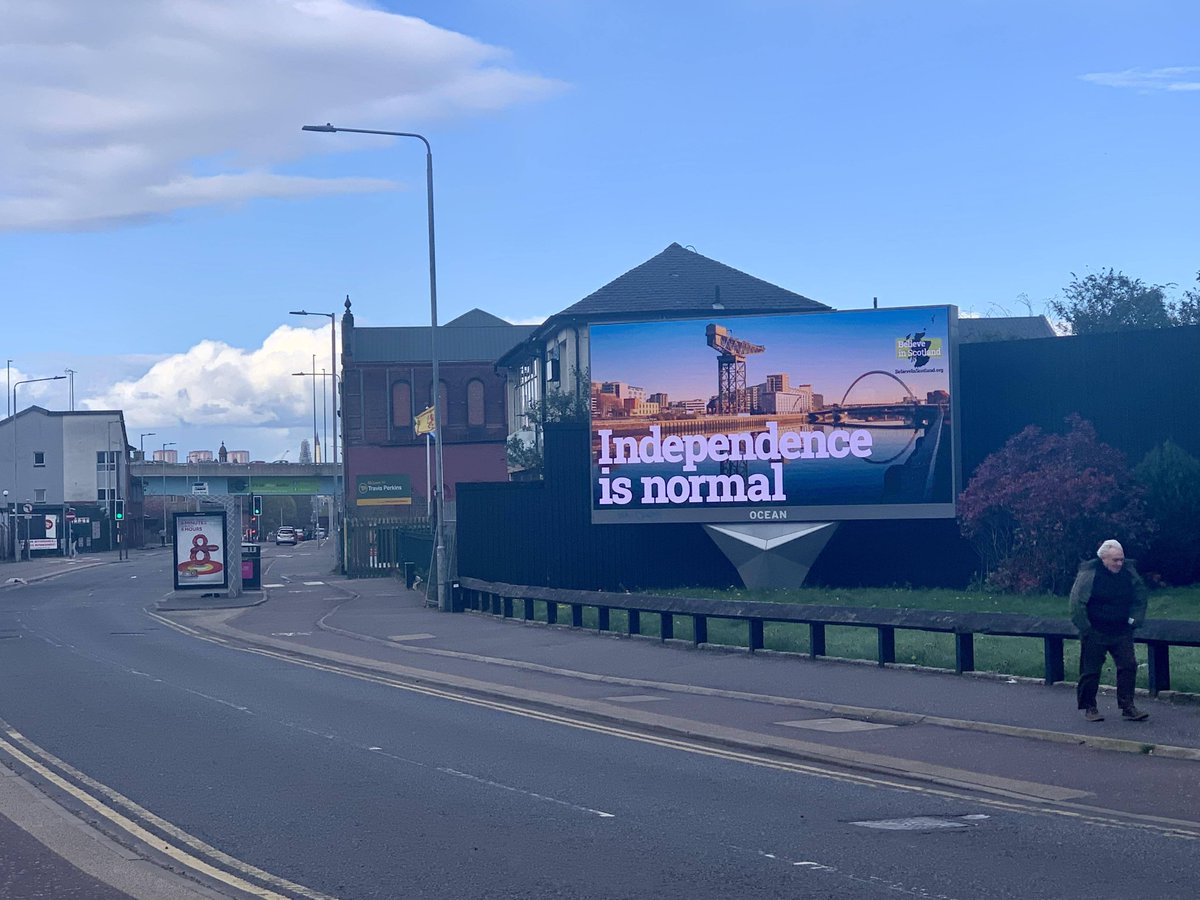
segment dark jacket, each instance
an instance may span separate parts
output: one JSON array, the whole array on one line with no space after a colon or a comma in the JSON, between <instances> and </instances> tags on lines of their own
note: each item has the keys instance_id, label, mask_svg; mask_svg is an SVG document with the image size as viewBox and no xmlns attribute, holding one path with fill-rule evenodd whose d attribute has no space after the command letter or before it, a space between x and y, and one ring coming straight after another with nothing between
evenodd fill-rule
<instances>
[{"instance_id":1,"label":"dark jacket","mask_svg":"<svg viewBox=\"0 0 1200 900\"><path fill-rule=\"evenodd\" d=\"M1070 616L1073 623L1082 635L1094 630L1088 616L1087 605L1091 599L1096 573L1104 563L1097 558L1082 562L1070 593ZM1124 570L1130 574L1134 594L1129 615L1134 621L1131 627L1135 629L1141 625L1145 618L1147 606L1147 590L1144 582L1138 573L1133 560L1126 559Z\"/></svg>"}]
</instances>

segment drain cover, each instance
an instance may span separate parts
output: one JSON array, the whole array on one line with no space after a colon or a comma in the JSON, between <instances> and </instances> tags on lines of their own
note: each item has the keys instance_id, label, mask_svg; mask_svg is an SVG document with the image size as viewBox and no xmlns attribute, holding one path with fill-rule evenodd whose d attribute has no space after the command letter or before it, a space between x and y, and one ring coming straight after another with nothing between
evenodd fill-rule
<instances>
[{"instance_id":1,"label":"drain cover","mask_svg":"<svg viewBox=\"0 0 1200 900\"><path fill-rule=\"evenodd\" d=\"M850 823L857 826L885 830L911 831L969 827L981 820L989 818L985 815L971 815L954 817L920 816L890 819L857 821Z\"/></svg>"}]
</instances>

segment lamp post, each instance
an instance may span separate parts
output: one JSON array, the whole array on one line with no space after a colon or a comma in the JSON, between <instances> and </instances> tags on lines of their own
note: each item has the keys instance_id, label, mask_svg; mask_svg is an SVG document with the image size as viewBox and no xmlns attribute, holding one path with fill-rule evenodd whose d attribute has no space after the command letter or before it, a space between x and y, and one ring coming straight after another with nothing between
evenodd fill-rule
<instances>
[{"instance_id":1,"label":"lamp post","mask_svg":"<svg viewBox=\"0 0 1200 900\"><path fill-rule=\"evenodd\" d=\"M139 451L141 455L142 460L144 461L144 438L147 436L156 436L156 433L151 432L149 433L141 433L139 440Z\"/></svg>"},{"instance_id":2,"label":"lamp post","mask_svg":"<svg viewBox=\"0 0 1200 900\"><path fill-rule=\"evenodd\" d=\"M14 504L18 501L20 494L18 486L18 465L17 461L18 451L17 430L15 417L17 413L17 388L23 384L65 379L66 375L58 375L38 378L19 380L12 385L12 405L10 414L13 418L11 424L12 434L13 476L13 488ZM13 553L19 559L21 555ZM14 542L14 552L17 547Z\"/></svg>"},{"instance_id":3,"label":"lamp post","mask_svg":"<svg viewBox=\"0 0 1200 900\"><path fill-rule=\"evenodd\" d=\"M313 463L319 462L316 458L316 450L320 445L317 433L316 392L316 388L315 355L313 361L313 371L309 372L293 372L293 376L312 377L313 424L314 433L313 452Z\"/></svg>"},{"instance_id":4,"label":"lamp post","mask_svg":"<svg viewBox=\"0 0 1200 900\"><path fill-rule=\"evenodd\" d=\"M435 488L437 520L435 534L435 566L439 609L445 611L452 611L448 590L448 576L444 537L444 466L443 453L444 419L441 407L437 329L436 257L435 248L433 170L432 152L429 140L422 135L415 133L335 127L328 123L324 125L304 125L301 130L326 133L340 132L411 138L421 141L426 149L427 212L431 325L431 359L434 415L436 434L435 471L436 483Z\"/></svg>"},{"instance_id":5,"label":"lamp post","mask_svg":"<svg viewBox=\"0 0 1200 900\"><path fill-rule=\"evenodd\" d=\"M332 536L340 530L340 510L344 501L344 446L339 457L337 371L336 332L336 314L332 312L318 312L302 309L290 311L289 315L306 316L324 316L329 318L331 326L331 363L333 378L331 387L333 428L332 441L334 469L335 499L330 531ZM340 538L337 543L340 565L342 564L340 547L342 546Z\"/></svg>"},{"instance_id":6,"label":"lamp post","mask_svg":"<svg viewBox=\"0 0 1200 900\"><path fill-rule=\"evenodd\" d=\"M162 445L162 507L163 526L161 536L161 546L166 547L165 537L167 529L166 471L167 459L165 455L167 446L174 446L177 442L164 442Z\"/></svg>"}]
</instances>

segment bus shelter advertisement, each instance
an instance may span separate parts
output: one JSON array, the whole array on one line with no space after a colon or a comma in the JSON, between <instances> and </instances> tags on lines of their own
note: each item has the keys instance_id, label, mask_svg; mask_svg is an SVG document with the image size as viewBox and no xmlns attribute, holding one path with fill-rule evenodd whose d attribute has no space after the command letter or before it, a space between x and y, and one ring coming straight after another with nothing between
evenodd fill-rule
<instances>
[{"instance_id":1,"label":"bus shelter advertisement","mask_svg":"<svg viewBox=\"0 0 1200 900\"><path fill-rule=\"evenodd\" d=\"M834 521L856 519L954 517L958 483L957 418L955 411L957 308L941 306L840 312L800 313L591 325L589 332L591 386L592 520L597 523L676 522Z\"/></svg>"},{"instance_id":2,"label":"bus shelter advertisement","mask_svg":"<svg viewBox=\"0 0 1200 900\"><path fill-rule=\"evenodd\" d=\"M198 588L228 588L229 571L225 541L225 526L226 514L223 510L214 512L178 513L174 515L174 589L179 590Z\"/></svg>"}]
</instances>

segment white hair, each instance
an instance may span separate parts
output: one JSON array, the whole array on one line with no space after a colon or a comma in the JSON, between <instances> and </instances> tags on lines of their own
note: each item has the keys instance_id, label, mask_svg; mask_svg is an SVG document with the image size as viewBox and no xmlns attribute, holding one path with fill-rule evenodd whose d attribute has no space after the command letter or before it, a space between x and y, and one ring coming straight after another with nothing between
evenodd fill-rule
<instances>
[{"instance_id":1,"label":"white hair","mask_svg":"<svg viewBox=\"0 0 1200 900\"><path fill-rule=\"evenodd\" d=\"M1102 560L1105 556L1115 552L1124 553L1122 545L1114 539L1109 539L1100 544L1096 554Z\"/></svg>"}]
</instances>

